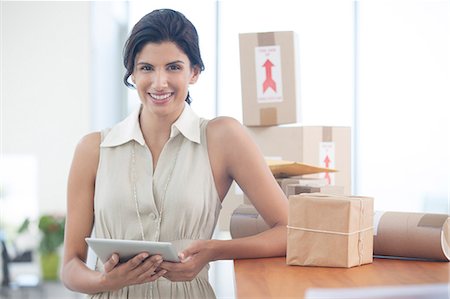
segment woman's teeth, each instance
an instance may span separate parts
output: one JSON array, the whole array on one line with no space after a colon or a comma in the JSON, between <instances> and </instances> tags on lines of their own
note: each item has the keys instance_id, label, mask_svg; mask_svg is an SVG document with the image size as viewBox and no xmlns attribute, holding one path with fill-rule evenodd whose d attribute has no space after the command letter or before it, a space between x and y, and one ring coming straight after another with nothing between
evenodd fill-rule
<instances>
[{"instance_id":1,"label":"woman's teeth","mask_svg":"<svg viewBox=\"0 0 450 299\"><path fill-rule=\"evenodd\" d=\"M153 98L157 100L164 100L170 97L171 95L171 93L167 93L165 94L150 94L152 98Z\"/></svg>"}]
</instances>

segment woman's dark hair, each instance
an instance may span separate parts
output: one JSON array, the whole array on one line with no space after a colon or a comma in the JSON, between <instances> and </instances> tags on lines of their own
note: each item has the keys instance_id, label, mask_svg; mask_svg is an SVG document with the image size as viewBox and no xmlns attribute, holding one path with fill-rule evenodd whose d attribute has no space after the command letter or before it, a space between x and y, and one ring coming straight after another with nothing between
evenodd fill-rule
<instances>
[{"instance_id":1,"label":"woman's dark hair","mask_svg":"<svg viewBox=\"0 0 450 299\"><path fill-rule=\"evenodd\" d=\"M134 87L128 80L134 70L136 56L147 43L152 43L173 42L187 55L190 61L191 67L198 66L201 72L205 68L200 54L198 34L194 26L182 13L169 9L159 9L151 12L140 19L133 28L129 37L124 46L123 61L126 71L123 80L126 86L130 87ZM186 102L190 104L191 100L188 92Z\"/></svg>"}]
</instances>

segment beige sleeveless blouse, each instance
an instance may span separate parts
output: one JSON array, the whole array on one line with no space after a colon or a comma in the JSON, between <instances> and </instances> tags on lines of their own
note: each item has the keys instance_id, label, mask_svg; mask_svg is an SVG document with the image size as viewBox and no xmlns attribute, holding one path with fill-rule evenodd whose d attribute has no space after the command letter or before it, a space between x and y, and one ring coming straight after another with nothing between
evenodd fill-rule
<instances>
[{"instance_id":1,"label":"beige sleeveless blouse","mask_svg":"<svg viewBox=\"0 0 450 299\"><path fill-rule=\"evenodd\" d=\"M221 207L220 199L216 190L208 155L206 139L206 128L208 121L200 118L193 112L190 106L186 104L182 113L176 122L172 125L170 138L162 150L155 170L153 171L152 155L144 140L139 123L139 109L111 129L102 132L102 141L100 147L100 156L95 187L94 207L95 211L94 231L96 237L121 239L142 240L141 228L137 213L138 208L144 230L145 240L154 241L170 241L180 251L196 239L211 239ZM216 298L208 280L208 266L206 266L194 280L186 282L172 282L162 277L155 282L126 287L117 291L97 294L90 298ZM103 268L101 261L97 260L96 269L102 272ZM134 183L136 187L137 206L134 197Z\"/></svg>"}]
</instances>

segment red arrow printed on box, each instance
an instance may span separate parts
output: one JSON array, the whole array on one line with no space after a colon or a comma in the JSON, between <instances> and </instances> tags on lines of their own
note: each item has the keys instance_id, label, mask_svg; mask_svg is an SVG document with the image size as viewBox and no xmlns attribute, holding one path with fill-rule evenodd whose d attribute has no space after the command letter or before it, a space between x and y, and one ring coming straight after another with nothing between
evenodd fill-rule
<instances>
[{"instance_id":1,"label":"red arrow printed on box","mask_svg":"<svg viewBox=\"0 0 450 299\"><path fill-rule=\"evenodd\" d=\"M329 165L331 161L328 156L327 154L324 161L325 165L325 168L329 168ZM327 180L327 184L330 185L331 183L331 178L329 172L326 172L325 175L325 179Z\"/></svg>"},{"instance_id":2,"label":"red arrow printed on box","mask_svg":"<svg viewBox=\"0 0 450 299\"><path fill-rule=\"evenodd\" d=\"M272 75L272 68L274 65L268 58L263 65L264 69L265 67L266 78L264 82L263 83L263 92L265 92L269 87L273 89L272 90L276 92L276 82L273 80Z\"/></svg>"}]
</instances>

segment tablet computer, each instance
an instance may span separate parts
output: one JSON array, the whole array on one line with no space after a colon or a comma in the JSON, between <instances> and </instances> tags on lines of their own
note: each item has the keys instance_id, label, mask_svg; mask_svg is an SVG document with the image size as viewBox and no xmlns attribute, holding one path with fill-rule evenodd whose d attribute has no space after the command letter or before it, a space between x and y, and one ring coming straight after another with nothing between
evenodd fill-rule
<instances>
[{"instance_id":1,"label":"tablet computer","mask_svg":"<svg viewBox=\"0 0 450 299\"><path fill-rule=\"evenodd\" d=\"M147 252L151 255L162 255L163 260L173 262L180 262L176 250L172 243L168 242L157 242L149 241L129 240L109 239L93 238L84 238L89 246L104 264L116 252L119 256L119 262L125 262L141 252Z\"/></svg>"}]
</instances>

